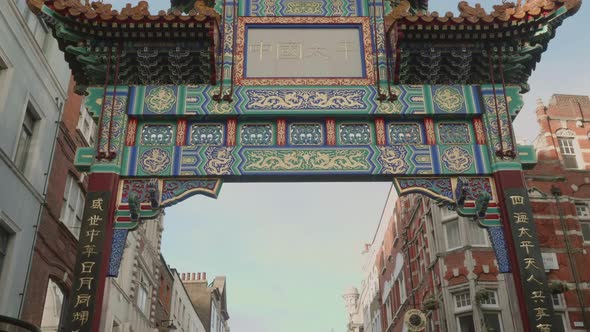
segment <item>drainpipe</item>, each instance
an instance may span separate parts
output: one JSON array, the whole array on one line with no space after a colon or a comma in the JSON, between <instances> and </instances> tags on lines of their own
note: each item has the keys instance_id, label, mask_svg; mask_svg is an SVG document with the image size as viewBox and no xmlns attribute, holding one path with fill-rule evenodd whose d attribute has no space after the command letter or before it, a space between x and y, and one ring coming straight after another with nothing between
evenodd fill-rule
<instances>
[{"instance_id":1,"label":"drainpipe","mask_svg":"<svg viewBox=\"0 0 590 332\"><path fill-rule=\"evenodd\" d=\"M565 244L566 246L566 251L570 265L570 269L575 283L575 290L579 305L582 311L583 320L586 331L590 331L590 323L588 319L587 314L585 310L586 306L582 292L580 288L580 284L578 272L575 260L574 259L570 241L568 233L569 229L565 221L560 204L559 198L562 194L561 190L558 187L552 186L551 193L554 197L556 206L559 216Z\"/></svg>"},{"instance_id":2,"label":"drainpipe","mask_svg":"<svg viewBox=\"0 0 590 332\"><path fill-rule=\"evenodd\" d=\"M46 170L44 174L46 178L43 189L43 201L40 203L36 223L33 227L35 231L34 234L31 249L29 256L28 265L22 292L19 294L21 297L21 301L18 312L17 317L21 317L29 281L29 275L31 271L33 257L41 219L43 211L47 206L47 190L50 177L51 168L53 164L54 154L58 135L65 106L64 101L59 100L59 97L55 97L55 103L59 111L58 119L55 123L56 126L52 145L48 163Z\"/></svg>"}]
</instances>

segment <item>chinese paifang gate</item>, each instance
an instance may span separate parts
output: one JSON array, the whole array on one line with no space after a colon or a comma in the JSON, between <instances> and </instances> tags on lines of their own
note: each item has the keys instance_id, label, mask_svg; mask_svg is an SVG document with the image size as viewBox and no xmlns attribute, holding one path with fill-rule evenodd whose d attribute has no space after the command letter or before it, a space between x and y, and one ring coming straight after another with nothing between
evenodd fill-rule
<instances>
[{"instance_id":1,"label":"chinese paifang gate","mask_svg":"<svg viewBox=\"0 0 590 332\"><path fill-rule=\"evenodd\" d=\"M461 1L458 16L427 11L427 0L397 1L359 0L242 0L172 1L173 9L150 14L146 0L117 11L103 3L82 4L77 0L28 0L30 8L50 26L77 82L77 92L87 94L86 105L99 125L97 146L77 150L76 167L91 174L72 290L66 319L67 331L98 331L105 279L117 275L127 233L134 230L142 220L156 216L163 209L198 193L216 198L224 181L393 181L400 194L419 192L451 207L488 230L500 270L513 275L524 331L563 331L562 325L553 322L553 308L544 271L540 269L541 255L521 170L535 163L533 147L516 145L511 122L523 105L521 94L528 90L527 80L563 20L578 10L581 0L532 0L498 4L490 13Z\"/></svg>"}]
</instances>

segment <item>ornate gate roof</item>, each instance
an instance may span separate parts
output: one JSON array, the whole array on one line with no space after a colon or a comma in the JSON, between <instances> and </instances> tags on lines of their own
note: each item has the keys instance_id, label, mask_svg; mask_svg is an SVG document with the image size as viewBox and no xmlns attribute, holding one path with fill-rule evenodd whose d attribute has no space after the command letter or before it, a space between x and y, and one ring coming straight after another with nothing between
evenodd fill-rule
<instances>
[{"instance_id":1,"label":"ornate gate roof","mask_svg":"<svg viewBox=\"0 0 590 332\"><path fill-rule=\"evenodd\" d=\"M61 50L65 52L66 57L77 83L85 86L102 85L113 80L113 71L120 70L117 74L117 84L127 85L160 83L165 84L215 84L215 55L219 39L219 15L202 1L197 1L187 15L177 11L149 13L147 1L140 1L135 7L129 4L120 11L113 10L111 5L98 2L83 4L78 0L29 0L28 4L33 11L40 15L47 24L51 26ZM107 66L112 70L109 76Z\"/></svg>"}]
</instances>

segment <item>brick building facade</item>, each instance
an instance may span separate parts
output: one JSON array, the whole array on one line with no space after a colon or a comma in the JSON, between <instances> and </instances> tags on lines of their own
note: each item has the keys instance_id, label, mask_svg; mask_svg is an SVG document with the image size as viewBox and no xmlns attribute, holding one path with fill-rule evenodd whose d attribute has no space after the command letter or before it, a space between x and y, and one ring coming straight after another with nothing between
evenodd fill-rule
<instances>
[{"instance_id":1,"label":"brick building facade","mask_svg":"<svg viewBox=\"0 0 590 332\"><path fill-rule=\"evenodd\" d=\"M382 332L405 331L404 318L407 311L411 309L420 309L426 314L426 331L446 331L477 332L484 331L484 325L497 331L515 331L510 308L505 276L500 274L490 242L485 231L472 222L420 195L410 195L399 198L395 207L394 216L387 227L380 252L376 259L375 264L379 273L379 287L381 295L381 328ZM488 296L487 300L477 302L476 297L481 292Z\"/></svg>"},{"instance_id":2,"label":"brick building facade","mask_svg":"<svg viewBox=\"0 0 590 332\"><path fill-rule=\"evenodd\" d=\"M536 112L541 131L535 142L537 152L538 162L534 168L525 172L525 176L533 210L548 279L556 285L566 283L568 290L561 294L554 296L554 304L557 312L566 327L566 331L588 331L590 327L590 291L588 285L590 281L590 254L588 250L590 243L590 99L586 96L564 95L552 95L547 107L539 100Z\"/></svg>"},{"instance_id":3,"label":"brick building facade","mask_svg":"<svg viewBox=\"0 0 590 332\"><path fill-rule=\"evenodd\" d=\"M77 239L80 227L84 202L86 183L85 176L77 171L73 165L76 149L93 143L94 123L83 105L83 98L74 93L75 82L71 81L68 90L68 97L59 127L47 190L46 203L42 211L41 218L38 228L24 305L21 318L40 327L45 331L58 331L60 324L60 316L72 284L73 271L77 250Z\"/></svg>"},{"instance_id":4,"label":"brick building facade","mask_svg":"<svg viewBox=\"0 0 590 332\"><path fill-rule=\"evenodd\" d=\"M386 229L372 247L376 254L374 266L379 273L379 287L377 299L380 303L382 332L405 331L404 316L409 309L421 309L425 315L425 331L482 332L488 329L505 332L521 331L516 308L511 275L499 273L498 266L487 234L474 223L420 195L409 195L398 199L393 210L393 217L388 220ZM586 96L554 95L547 106L539 101L536 112L541 131L535 142L538 161L535 167L524 172L529 193L542 252L544 267L551 285L553 303L558 317L567 331L580 332L590 330L590 269L588 248L590 244L590 98ZM360 293L366 292L364 281ZM367 307L356 310L366 311Z\"/></svg>"}]
</instances>

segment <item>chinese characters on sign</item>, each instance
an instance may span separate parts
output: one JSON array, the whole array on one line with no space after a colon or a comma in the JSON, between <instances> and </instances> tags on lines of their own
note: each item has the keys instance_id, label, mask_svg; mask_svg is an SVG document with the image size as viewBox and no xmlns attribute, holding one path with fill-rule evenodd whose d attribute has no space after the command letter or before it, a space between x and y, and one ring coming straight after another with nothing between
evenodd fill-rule
<instances>
[{"instance_id":1,"label":"chinese characters on sign","mask_svg":"<svg viewBox=\"0 0 590 332\"><path fill-rule=\"evenodd\" d=\"M249 28L245 50L247 54L246 61L246 77L256 78L317 77L361 77L365 75L363 66L364 58L359 28L320 28L294 27L292 28Z\"/></svg>"},{"instance_id":2,"label":"chinese characters on sign","mask_svg":"<svg viewBox=\"0 0 590 332\"><path fill-rule=\"evenodd\" d=\"M563 326L553 321L555 317L553 313L553 306L548 287L539 245L536 236L534 221L532 217L532 212L526 189L509 189L505 190L505 202L509 217L512 232L515 243L516 258L519 263L522 285L529 315L534 320L530 322L535 331L541 332L556 331L563 331Z\"/></svg>"},{"instance_id":3,"label":"chinese characters on sign","mask_svg":"<svg viewBox=\"0 0 590 332\"><path fill-rule=\"evenodd\" d=\"M89 192L87 195L78 247L78 254L75 267L74 278L72 293L69 298L69 309L65 321L66 331L91 331L92 320L95 310L100 310L100 308L95 308L95 300L100 276L99 273L103 251L105 236L104 232L108 223L110 192Z\"/></svg>"}]
</instances>

